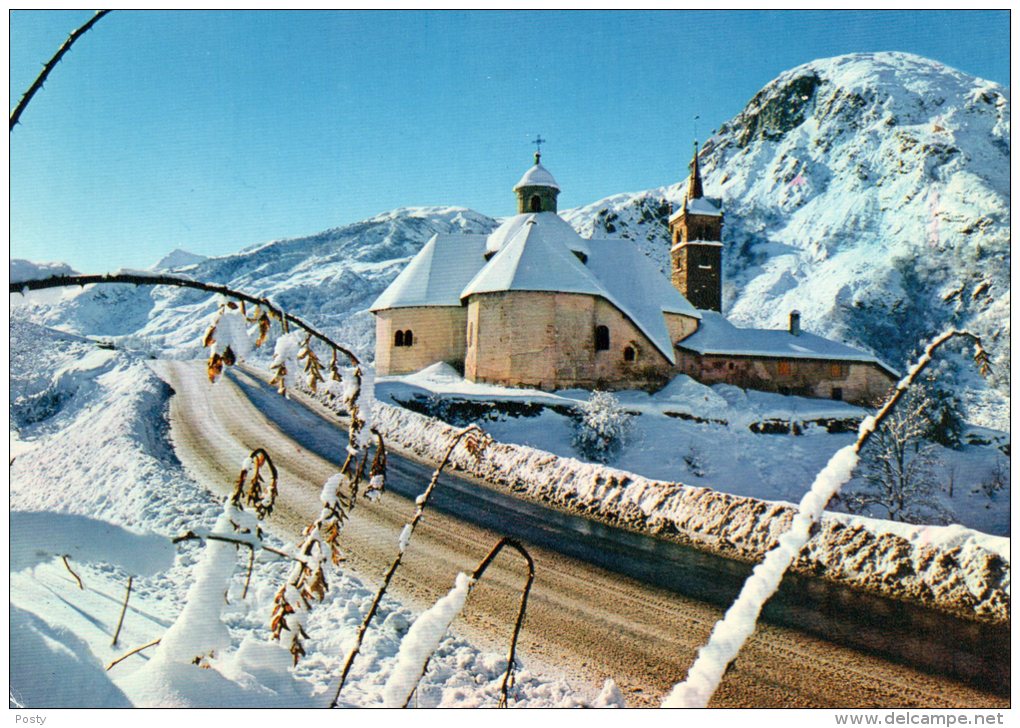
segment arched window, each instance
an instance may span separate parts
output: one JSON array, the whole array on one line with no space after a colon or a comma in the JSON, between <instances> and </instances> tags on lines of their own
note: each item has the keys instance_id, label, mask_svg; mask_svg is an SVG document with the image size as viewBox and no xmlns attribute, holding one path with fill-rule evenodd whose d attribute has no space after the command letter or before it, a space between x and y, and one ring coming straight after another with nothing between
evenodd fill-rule
<instances>
[{"instance_id":1,"label":"arched window","mask_svg":"<svg viewBox=\"0 0 1020 728\"><path fill-rule=\"evenodd\" d=\"M533 195L530 199L530 207L531 211L536 213L541 211L541 199L539 195Z\"/></svg>"},{"instance_id":2,"label":"arched window","mask_svg":"<svg viewBox=\"0 0 1020 728\"><path fill-rule=\"evenodd\" d=\"M404 331L404 346L409 347L413 345L413 334L411 330Z\"/></svg>"},{"instance_id":3,"label":"arched window","mask_svg":"<svg viewBox=\"0 0 1020 728\"><path fill-rule=\"evenodd\" d=\"M404 346L404 332L400 330L395 332L394 343L394 347L400 347Z\"/></svg>"},{"instance_id":4,"label":"arched window","mask_svg":"<svg viewBox=\"0 0 1020 728\"><path fill-rule=\"evenodd\" d=\"M609 350L610 346L610 339L608 326L600 325L595 327L595 351L602 351Z\"/></svg>"},{"instance_id":5,"label":"arched window","mask_svg":"<svg viewBox=\"0 0 1020 728\"><path fill-rule=\"evenodd\" d=\"M629 362L634 362L636 359L636 352L635 348L631 346L626 346L623 351L623 355L624 361Z\"/></svg>"}]
</instances>

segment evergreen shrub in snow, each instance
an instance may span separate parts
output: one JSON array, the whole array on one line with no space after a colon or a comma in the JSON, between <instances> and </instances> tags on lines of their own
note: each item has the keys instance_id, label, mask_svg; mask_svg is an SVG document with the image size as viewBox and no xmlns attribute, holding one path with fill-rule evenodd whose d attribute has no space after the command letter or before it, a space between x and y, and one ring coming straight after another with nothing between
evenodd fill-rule
<instances>
[{"instance_id":1,"label":"evergreen shrub in snow","mask_svg":"<svg viewBox=\"0 0 1020 728\"><path fill-rule=\"evenodd\" d=\"M572 442L574 448L582 458L601 463L609 463L616 459L626 444L631 428L631 415L622 407L616 397L610 393L595 390L588 401L579 406L579 418L575 426L575 432Z\"/></svg>"}]
</instances>

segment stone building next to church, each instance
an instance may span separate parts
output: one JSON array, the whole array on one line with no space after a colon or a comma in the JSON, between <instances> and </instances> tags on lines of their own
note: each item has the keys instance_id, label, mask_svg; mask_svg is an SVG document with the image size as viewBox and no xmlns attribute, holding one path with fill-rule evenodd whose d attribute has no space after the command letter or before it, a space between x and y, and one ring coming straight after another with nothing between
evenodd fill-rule
<instances>
[{"instance_id":1,"label":"stone building next to church","mask_svg":"<svg viewBox=\"0 0 1020 728\"><path fill-rule=\"evenodd\" d=\"M517 213L488 235L436 234L370 307L376 317L376 368L379 375L412 373L439 361L453 365L470 381L544 389L657 389L681 373L707 384L725 382L748 388L871 404L894 383L896 373L872 354L800 330L798 313L792 311L789 330L740 329L721 316L723 211L720 200L704 196L696 150L682 207L670 217L672 279L667 279L630 241L585 239L557 214L558 185L535 154L535 163L514 187Z\"/></svg>"}]
</instances>

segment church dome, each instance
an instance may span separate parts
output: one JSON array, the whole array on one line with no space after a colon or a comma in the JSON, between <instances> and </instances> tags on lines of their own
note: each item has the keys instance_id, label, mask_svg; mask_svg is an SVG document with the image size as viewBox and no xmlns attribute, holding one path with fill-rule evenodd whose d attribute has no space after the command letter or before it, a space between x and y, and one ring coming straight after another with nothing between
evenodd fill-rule
<instances>
[{"instance_id":1,"label":"church dome","mask_svg":"<svg viewBox=\"0 0 1020 728\"><path fill-rule=\"evenodd\" d=\"M560 189L550 172L543 167L540 163L536 162L531 168L527 170L518 183L514 186L513 191L516 192L526 187L546 187L558 190Z\"/></svg>"},{"instance_id":2,"label":"church dome","mask_svg":"<svg viewBox=\"0 0 1020 728\"><path fill-rule=\"evenodd\" d=\"M541 164L541 152L535 152L534 165L528 169L513 189L517 199L517 214L534 213L557 212L557 199L560 189L554 178Z\"/></svg>"}]
</instances>

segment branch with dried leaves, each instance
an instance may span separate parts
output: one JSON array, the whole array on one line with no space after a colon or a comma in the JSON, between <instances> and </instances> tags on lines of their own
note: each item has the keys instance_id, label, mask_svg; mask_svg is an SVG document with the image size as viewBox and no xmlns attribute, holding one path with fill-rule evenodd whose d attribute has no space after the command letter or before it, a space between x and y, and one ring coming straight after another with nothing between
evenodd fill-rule
<instances>
[{"instance_id":1,"label":"branch with dried leaves","mask_svg":"<svg viewBox=\"0 0 1020 728\"><path fill-rule=\"evenodd\" d=\"M404 552L417 525L423 517L426 505L439 480L442 471L447 464L456 446L465 438L465 447L472 456L480 459L491 439L478 425L471 424L455 433L442 459L434 472L426 489L416 500L416 509L413 517L405 526L400 536L397 555L386 572L383 583L377 592L372 604L359 629L355 642L344 663L338 686L330 707L337 707L340 696L356 657L359 653L367 630L377 611L380 603L395 573L401 564Z\"/></svg>"},{"instance_id":2,"label":"branch with dried leaves","mask_svg":"<svg viewBox=\"0 0 1020 728\"><path fill-rule=\"evenodd\" d=\"M99 10L84 24L72 32L50 60L44 65L43 69L26 92L24 93L10 116L10 132L18 124L22 114L37 91L41 89L53 69L81 36L89 30L103 17L111 11L107 10Z\"/></svg>"},{"instance_id":3,"label":"branch with dried leaves","mask_svg":"<svg viewBox=\"0 0 1020 728\"><path fill-rule=\"evenodd\" d=\"M193 289L217 294L253 305L265 310L268 316L277 320L284 324L293 324L331 348L345 355L354 366L359 366L361 362L353 352L340 345L299 318L282 310L267 299L258 297L220 285L206 283L187 278L162 274L149 275L142 273L112 273L110 274L57 275L41 279L9 283L9 293L12 294L60 287L81 286L96 284L128 284L154 286L161 285ZM260 323L260 331L264 324Z\"/></svg>"}]
</instances>

